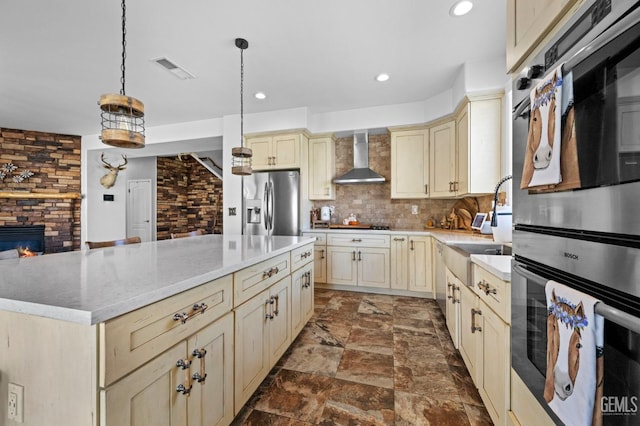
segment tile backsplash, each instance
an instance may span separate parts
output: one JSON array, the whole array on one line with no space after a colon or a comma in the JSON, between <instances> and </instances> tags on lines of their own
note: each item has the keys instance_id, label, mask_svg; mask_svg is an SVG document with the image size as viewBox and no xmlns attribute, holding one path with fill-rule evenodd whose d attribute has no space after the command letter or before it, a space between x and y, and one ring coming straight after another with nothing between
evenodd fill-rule
<instances>
[{"instance_id":1,"label":"tile backsplash","mask_svg":"<svg viewBox=\"0 0 640 426\"><path fill-rule=\"evenodd\" d=\"M423 229L429 219L433 219L438 227L442 217L448 215L458 200L454 199L390 199L391 160L390 134L369 134L369 167L386 178L386 182L382 184L364 184L336 185L336 199L329 201L314 201L314 208L319 208L324 205L330 205L335 206L335 211L332 217L332 223L342 223L343 219L353 213L361 223L377 225L388 225L395 229ZM336 176L340 176L350 170L353 166L353 137L337 138L335 147L336 157ZM488 212L491 207L492 195L475 197L481 211ZM412 206L417 206L418 214L412 214Z\"/></svg>"}]
</instances>

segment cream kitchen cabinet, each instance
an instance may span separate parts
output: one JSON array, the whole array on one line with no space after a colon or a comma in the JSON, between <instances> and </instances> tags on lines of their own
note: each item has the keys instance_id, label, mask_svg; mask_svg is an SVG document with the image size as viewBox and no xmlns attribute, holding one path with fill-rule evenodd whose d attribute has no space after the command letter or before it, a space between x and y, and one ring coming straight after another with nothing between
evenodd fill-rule
<instances>
[{"instance_id":1,"label":"cream kitchen cabinet","mask_svg":"<svg viewBox=\"0 0 640 426\"><path fill-rule=\"evenodd\" d=\"M235 408L236 414L258 387L270 370L288 347L291 341L291 277L287 276L259 294L234 309L235 315Z\"/></svg>"},{"instance_id":2,"label":"cream kitchen cabinet","mask_svg":"<svg viewBox=\"0 0 640 426\"><path fill-rule=\"evenodd\" d=\"M390 278L391 280L390 285L392 289L407 290L409 281L408 277L409 269L409 252L408 254L409 239L408 235L392 235L390 241Z\"/></svg>"},{"instance_id":3,"label":"cream kitchen cabinet","mask_svg":"<svg viewBox=\"0 0 640 426\"><path fill-rule=\"evenodd\" d=\"M101 392L101 404L104 408L101 413L101 425L156 425L160 424L197 426L220 425L228 425L233 419L233 314L229 313L222 318L214 322L184 341L177 344L132 373Z\"/></svg>"},{"instance_id":4,"label":"cream kitchen cabinet","mask_svg":"<svg viewBox=\"0 0 640 426\"><path fill-rule=\"evenodd\" d=\"M309 161L309 200L334 200L336 196L335 191L335 185L332 181L335 175L335 138L331 135L326 136L314 136L309 139L309 147L308 151Z\"/></svg>"},{"instance_id":5,"label":"cream kitchen cabinet","mask_svg":"<svg viewBox=\"0 0 640 426\"><path fill-rule=\"evenodd\" d=\"M272 170L279 169L300 168L300 148L301 141L304 137L299 133L292 133L288 134L266 135L247 136L246 140L246 146L252 149L253 153L252 162L252 168L257 171L262 170Z\"/></svg>"},{"instance_id":6,"label":"cream kitchen cabinet","mask_svg":"<svg viewBox=\"0 0 640 426\"><path fill-rule=\"evenodd\" d=\"M327 284L333 284L366 287L390 288L390 236L379 234L357 234L346 233L342 234L327 234Z\"/></svg>"},{"instance_id":7,"label":"cream kitchen cabinet","mask_svg":"<svg viewBox=\"0 0 640 426\"><path fill-rule=\"evenodd\" d=\"M327 252L326 241L327 233L309 232L303 232L303 236L313 237L315 238L314 247L314 283L326 283L327 265Z\"/></svg>"},{"instance_id":8,"label":"cream kitchen cabinet","mask_svg":"<svg viewBox=\"0 0 640 426\"><path fill-rule=\"evenodd\" d=\"M474 263L473 268L473 287L461 286L459 294L460 306L459 350L494 424L499 425L507 425L507 412L510 402L510 356L511 352L510 339L510 290L509 283L501 280Z\"/></svg>"},{"instance_id":9,"label":"cream kitchen cabinet","mask_svg":"<svg viewBox=\"0 0 640 426\"><path fill-rule=\"evenodd\" d=\"M411 129L391 131L391 199L429 198L429 183L429 130L425 127Z\"/></svg>"},{"instance_id":10,"label":"cream kitchen cabinet","mask_svg":"<svg viewBox=\"0 0 640 426\"><path fill-rule=\"evenodd\" d=\"M314 266L311 262L314 254L314 246L310 244L301 248L292 251L292 267L293 271L291 275L292 279L291 296L291 340L294 340L313 314L314 308L314 300L313 296L314 290Z\"/></svg>"},{"instance_id":11,"label":"cream kitchen cabinet","mask_svg":"<svg viewBox=\"0 0 640 426\"><path fill-rule=\"evenodd\" d=\"M495 186L500 179L501 161L502 107L503 93L498 93L484 96L477 96L467 99L458 111L455 122L456 126L456 169L455 174L452 178L452 193L457 197L487 194L493 194Z\"/></svg>"},{"instance_id":12,"label":"cream kitchen cabinet","mask_svg":"<svg viewBox=\"0 0 640 426\"><path fill-rule=\"evenodd\" d=\"M423 293L428 293L433 291L433 277L432 260L431 237L426 236L404 235L394 235L391 239L391 289L405 290Z\"/></svg>"},{"instance_id":13,"label":"cream kitchen cabinet","mask_svg":"<svg viewBox=\"0 0 640 426\"><path fill-rule=\"evenodd\" d=\"M479 307L479 298L471 288L463 285L460 289L460 333L459 351L468 370L476 386L481 386L482 374L478 374L482 371L482 357L480 332L482 328L476 317L482 313Z\"/></svg>"},{"instance_id":14,"label":"cream kitchen cabinet","mask_svg":"<svg viewBox=\"0 0 640 426\"><path fill-rule=\"evenodd\" d=\"M577 0L539 0L535 1L525 0L507 0L507 9L506 54L507 72L514 72L521 63L550 32L572 6L581 2Z\"/></svg>"},{"instance_id":15,"label":"cream kitchen cabinet","mask_svg":"<svg viewBox=\"0 0 640 426\"><path fill-rule=\"evenodd\" d=\"M447 267L445 271L446 281L446 300L445 317L447 328L455 348L459 348L460 331L460 294L461 290L464 285Z\"/></svg>"},{"instance_id":16,"label":"cream kitchen cabinet","mask_svg":"<svg viewBox=\"0 0 640 426\"><path fill-rule=\"evenodd\" d=\"M430 192L430 197L435 198L443 198L456 196L455 191L454 182L457 180L456 175L457 170L456 165L456 123L453 119L441 124L435 125L429 128L430 152L430 172L429 176Z\"/></svg>"}]
</instances>

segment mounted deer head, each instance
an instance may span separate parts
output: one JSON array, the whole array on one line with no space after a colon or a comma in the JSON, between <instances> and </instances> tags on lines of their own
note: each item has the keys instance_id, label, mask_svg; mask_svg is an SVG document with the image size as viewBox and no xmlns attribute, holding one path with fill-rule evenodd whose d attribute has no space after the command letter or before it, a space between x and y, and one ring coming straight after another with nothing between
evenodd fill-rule
<instances>
[{"instance_id":1,"label":"mounted deer head","mask_svg":"<svg viewBox=\"0 0 640 426\"><path fill-rule=\"evenodd\" d=\"M102 153L100 158L103 164L104 168L109 170L100 180L100 184L107 189L112 187L115 184L119 171L126 169L126 166L128 162L126 156L122 155L123 160L124 158L124 163L116 166L111 165L104 160L104 153Z\"/></svg>"}]
</instances>

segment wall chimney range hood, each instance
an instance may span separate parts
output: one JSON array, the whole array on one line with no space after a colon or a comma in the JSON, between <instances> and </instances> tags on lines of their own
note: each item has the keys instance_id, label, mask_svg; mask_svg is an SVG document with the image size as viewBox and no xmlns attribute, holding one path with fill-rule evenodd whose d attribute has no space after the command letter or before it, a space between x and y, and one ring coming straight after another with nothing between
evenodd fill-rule
<instances>
[{"instance_id":1,"label":"wall chimney range hood","mask_svg":"<svg viewBox=\"0 0 640 426\"><path fill-rule=\"evenodd\" d=\"M354 132L353 143L354 168L345 174L332 180L337 184L357 184L380 183L385 182L385 178L369 168L368 137L368 132Z\"/></svg>"}]
</instances>

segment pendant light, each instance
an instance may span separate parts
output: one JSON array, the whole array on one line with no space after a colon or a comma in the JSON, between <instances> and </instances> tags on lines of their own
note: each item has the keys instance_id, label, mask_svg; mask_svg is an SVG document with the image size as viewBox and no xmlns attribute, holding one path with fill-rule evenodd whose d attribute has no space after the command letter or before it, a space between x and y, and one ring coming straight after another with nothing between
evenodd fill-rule
<instances>
[{"instance_id":1,"label":"pendant light","mask_svg":"<svg viewBox=\"0 0 640 426\"><path fill-rule=\"evenodd\" d=\"M126 9L125 0L122 0L122 40L121 89L119 94L106 94L101 96L98 103L101 109L101 121L102 127L100 139L106 144L112 146L122 148L141 148L145 147L144 105L140 100L125 95L125 70L126 48Z\"/></svg>"},{"instance_id":2,"label":"pendant light","mask_svg":"<svg viewBox=\"0 0 640 426\"><path fill-rule=\"evenodd\" d=\"M240 130L241 132L240 147L236 147L232 148L232 174L243 176L252 174L252 170L251 166L252 160L252 150L244 146L243 119L243 91L244 69L243 54L244 50L248 48L248 44L247 40L240 38L235 38L235 44L240 50L241 55L240 92L240 115L241 125Z\"/></svg>"}]
</instances>

